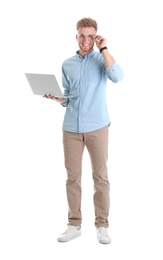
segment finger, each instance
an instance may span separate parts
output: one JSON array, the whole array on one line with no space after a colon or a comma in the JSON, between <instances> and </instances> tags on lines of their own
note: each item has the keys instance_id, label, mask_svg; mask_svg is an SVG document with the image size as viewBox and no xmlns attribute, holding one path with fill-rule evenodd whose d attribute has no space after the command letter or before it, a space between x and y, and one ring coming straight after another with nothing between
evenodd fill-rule
<instances>
[{"instance_id":1,"label":"finger","mask_svg":"<svg viewBox=\"0 0 163 260\"><path fill-rule=\"evenodd\" d=\"M101 35L97 35L95 39L98 40L102 38L102 36Z\"/></svg>"},{"instance_id":2,"label":"finger","mask_svg":"<svg viewBox=\"0 0 163 260\"><path fill-rule=\"evenodd\" d=\"M54 96L50 97L54 100L58 101L59 98L58 98Z\"/></svg>"}]
</instances>

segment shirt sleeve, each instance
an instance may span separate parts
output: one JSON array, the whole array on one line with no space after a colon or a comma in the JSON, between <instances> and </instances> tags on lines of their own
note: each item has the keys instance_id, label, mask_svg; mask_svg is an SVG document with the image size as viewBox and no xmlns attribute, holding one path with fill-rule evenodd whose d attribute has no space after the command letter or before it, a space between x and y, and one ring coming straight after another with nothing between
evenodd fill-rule
<instances>
[{"instance_id":1,"label":"shirt sleeve","mask_svg":"<svg viewBox=\"0 0 163 260\"><path fill-rule=\"evenodd\" d=\"M69 102L69 97L68 99L67 97L66 102L61 103L61 104L63 107L67 107L67 106Z\"/></svg>"},{"instance_id":2,"label":"shirt sleeve","mask_svg":"<svg viewBox=\"0 0 163 260\"><path fill-rule=\"evenodd\" d=\"M106 68L106 73L109 78L112 82L116 83L122 80L124 76L123 70L121 68L117 62L116 62L111 66Z\"/></svg>"}]
</instances>

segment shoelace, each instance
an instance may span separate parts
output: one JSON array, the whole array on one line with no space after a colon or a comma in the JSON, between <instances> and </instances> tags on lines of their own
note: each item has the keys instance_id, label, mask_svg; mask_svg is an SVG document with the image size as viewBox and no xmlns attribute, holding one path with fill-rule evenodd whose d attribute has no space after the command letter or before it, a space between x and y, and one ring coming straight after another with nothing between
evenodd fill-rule
<instances>
[{"instance_id":1,"label":"shoelace","mask_svg":"<svg viewBox=\"0 0 163 260\"><path fill-rule=\"evenodd\" d=\"M65 231L66 232L62 233L68 235L74 231L74 229L75 229L77 228L73 226L69 226Z\"/></svg>"},{"instance_id":2,"label":"shoelace","mask_svg":"<svg viewBox=\"0 0 163 260\"><path fill-rule=\"evenodd\" d=\"M105 237L109 238L107 237L109 237L107 229L103 228L101 228L99 232L100 237L101 239Z\"/></svg>"}]
</instances>

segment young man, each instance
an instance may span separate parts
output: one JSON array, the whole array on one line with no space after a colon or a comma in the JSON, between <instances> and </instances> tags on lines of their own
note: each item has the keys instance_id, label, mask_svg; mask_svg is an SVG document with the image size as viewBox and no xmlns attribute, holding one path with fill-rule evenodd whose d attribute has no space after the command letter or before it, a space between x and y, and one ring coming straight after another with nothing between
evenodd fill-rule
<instances>
[{"instance_id":1,"label":"young man","mask_svg":"<svg viewBox=\"0 0 163 260\"><path fill-rule=\"evenodd\" d=\"M109 184L107 168L108 152L108 128L110 124L106 101L106 84L108 79L116 83L120 81L123 77L123 72L118 64L110 54L106 46L106 39L97 34L97 25L96 21L90 18L83 18L77 22L77 32L76 39L78 43L79 49L74 56L69 58L63 62L62 69L62 75L64 94L73 94L76 98L57 98L50 96L45 96L60 103L66 110L63 125L63 142L65 161L65 166L67 173L66 187L68 204L68 227L64 233L58 237L58 241L63 242L68 241L81 235L81 225L82 221L81 208L81 175L82 157L85 145L88 150L90 157L92 168L92 172L94 184L94 194L95 226L97 230L97 238L100 243L108 244L112 241L108 234L109 196ZM94 44L95 44L99 51L94 51Z\"/></svg>"}]
</instances>

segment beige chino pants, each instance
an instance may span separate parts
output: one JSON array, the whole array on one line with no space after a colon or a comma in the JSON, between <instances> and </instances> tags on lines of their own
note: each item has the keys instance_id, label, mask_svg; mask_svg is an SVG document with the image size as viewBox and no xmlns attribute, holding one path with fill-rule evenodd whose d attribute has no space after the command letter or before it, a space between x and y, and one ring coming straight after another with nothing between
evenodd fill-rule
<instances>
[{"instance_id":1,"label":"beige chino pants","mask_svg":"<svg viewBox=\"0 0 163 260\"><path fill-rule=\"evenodd\" d=\"M63 145L64 149L65 165L67 172L67 176L66 187L68 206L69 210L68 213L68 217L69 225L79 226L82 222L81 205L81 193L82 189L81 185L82 163L82 157L85 145L88 150L90 157L91 162L93 179L94 183L94 196L95 222L95 227L108 227L109 203L110 205L109 196L109 191L110 187L109 185L107 165L108 157L108 126L106 126L99 130L91 132L85 133L76 133L68 132L63 130Z\"/></svg>"}]
</instances>

